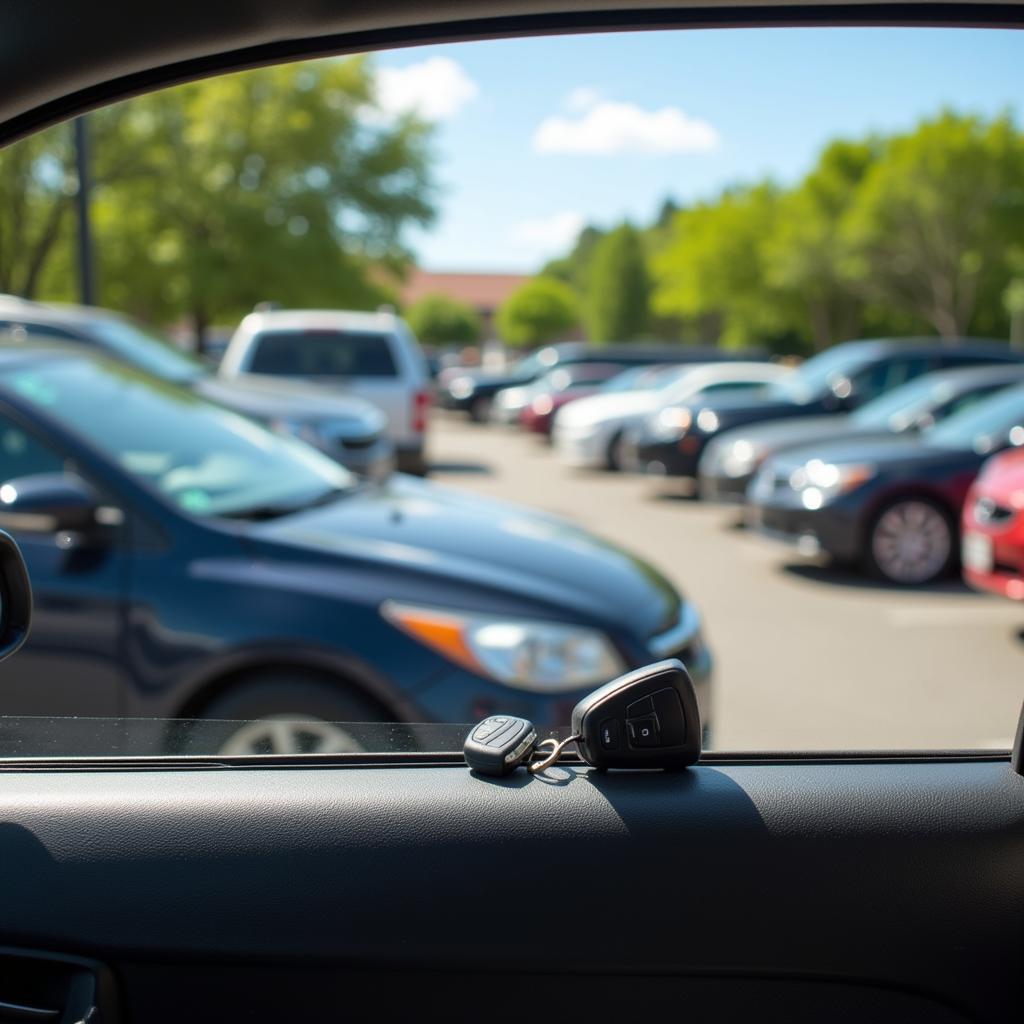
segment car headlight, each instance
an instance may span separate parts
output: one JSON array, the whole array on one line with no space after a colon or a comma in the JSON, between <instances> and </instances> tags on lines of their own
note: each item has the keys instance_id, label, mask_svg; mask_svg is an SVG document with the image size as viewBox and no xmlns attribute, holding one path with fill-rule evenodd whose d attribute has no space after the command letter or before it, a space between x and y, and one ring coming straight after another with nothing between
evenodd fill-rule
<instances>
[{"instance_id":1,"label":"car headlight","mask_svg":"<svg viewBox=\"0 0 1024 1024\"><path fill-rule=\"evenodd\" d=\"M316 423L289 418L279 418L270 421L269 426L274 432L284 435L297 437L316 446L321 446L323 441Z\"/></svg>"},{"instance_id":2,"label":"car headlight","mask_svg":"<svg viewBox=\"0 0 1024 1024\"><path fill-rule=\"evenodd\" d=\"M875 476L876 468L869 464L841 464L827 463L819 459L813 459L792 471L789 478L790 487L801 494L801 499L804 507L813 510L819 508L838 497L855 489Z\"/></svg>"},{"instance_id":3,"label":"car headlight","mask_svg":"<svg viewBox=\"0 0 1024 1024\"><path fill-rule=\"evenodd\" d=\"M668 407L661 410L653 419L651 423L652 433L657 437L663 439L674 439L684 436L692 424L692 412L687 407Z\"/></svg>"},{"instance_id":4,"label":"car headlight","mask_svg":"<svg viewBox=\"0 0 1024 1024\"><path fill-rule=\"evenodd\" d=\"M702 409L698 414L696 418L696 425L699 430L706 433L712 433L718 429L720 421L717 415L711 409Z\"/></svg>"},{"instance_id":5,"label":"car headlight","mask_svg":"<svg viewBox=\"0 0 1024 1024\"><path fill-rule=\"evenodd\" d=\"M475 383L472 378L463 376L452 379L448 389L452 397L457 400L463 400L470 397L473 393L475 389Z\"/></svg>"},{"instance_id":6,"label":"car headlight","mask_svg":"<svg viewBox=\"0 0 1024 1024\"><path fill-rule=\"evenodd\" d=\"M623 672L626 666L608 638L600 631L578 626L534 620L520 620L410 605L387 601L380 611L388 621L453 662L477 674L523 690L548 693L572 690L608 681Z\"/></svg>"},{"instance_id":7,"label":"car headlight","mask_svg":"<svg viewBox=\"0 0 1024 1024\"><path fill-rule=\"evenodd\" d=\"M733 478L737 478L748 475L754 471L765 456L764 450L757 447L749 441L744 439L729 444L721 455L721 468L726 475Z\"/></svg>"}]
</instances>

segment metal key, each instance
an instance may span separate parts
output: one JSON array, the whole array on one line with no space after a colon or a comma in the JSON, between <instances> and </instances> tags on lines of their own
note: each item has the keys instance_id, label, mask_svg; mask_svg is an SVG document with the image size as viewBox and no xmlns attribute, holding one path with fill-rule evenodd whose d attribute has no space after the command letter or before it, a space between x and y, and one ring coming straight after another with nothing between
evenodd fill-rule
<instances>
[{"instance_id":1,"label":"metal key","mask_svg":"<svg viewBox=\"0 0 1024 1024\"><path fill-rule=\"evenodd\" d=\"M522 718L504 715L488 717L471 730L464 744L464 756L470 768L479 773L494 776L507 776L530 758L537 744L537 734L531 722Z\"/></svg>"}]
</instances>

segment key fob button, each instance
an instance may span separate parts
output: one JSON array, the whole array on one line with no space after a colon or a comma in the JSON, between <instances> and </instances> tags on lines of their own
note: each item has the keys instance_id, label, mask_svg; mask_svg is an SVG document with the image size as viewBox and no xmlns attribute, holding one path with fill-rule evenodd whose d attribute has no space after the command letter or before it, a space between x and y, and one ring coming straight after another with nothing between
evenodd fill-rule
<instances>
[{"instance_id":1,"label":"key fob button","mask_svg":"<svg viewBox=\"0 0 1024 1024\"><path fill-rule=\"evenodd\" d=\"M682 705L676 691L670 688L666 688L656 692L652 698L654 705L661 735L661 744L667 746L676 746L684 743L686 732L686 721Z\"/></svg>"},{"instance_id":2,"label":"key fob button","mask_svg":"<svg viewBox=\"0 0 1024 1024\"><path fill-rule=\"evenodd\" d=\"M627 726L630 744L635 747L655 747L660 745L660 741L657 718L652 715L645 718L627 720Z\"/></svg>"},{"instance_id":3,"label":"key fob button","mask_svg":"<svg viewBox=\"0 0 1024 1024\"><path fill-rule=\"evenodd\" d=\"M620 741L620 729L619 722L614 719L608 719L601 722L599 729L600 742L602 749L609 750L613 750L618 749Z\"/></svg>"},{"instance_id":4,"label":"key fob button","mask_svg":"<svg viewBox=\"0 0 1024 1024\"><path fill-rule=\"evenodd\" d=\"M647 697L627 705L626 716L629 719L639 718L655 714L655 709L652 697Z\"/></svg>"}]
</instances>

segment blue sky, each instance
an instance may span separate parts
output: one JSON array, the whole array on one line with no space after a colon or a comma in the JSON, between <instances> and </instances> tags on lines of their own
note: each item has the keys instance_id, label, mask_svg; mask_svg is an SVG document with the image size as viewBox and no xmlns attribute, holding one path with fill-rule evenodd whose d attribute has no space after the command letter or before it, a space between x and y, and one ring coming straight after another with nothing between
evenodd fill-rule
<instances>
[{"instance_id":1,"label":"blue sky","mask_svg":"<svg viewBox=\"0 0 1024 1024\"><path fill-rule=\"evenodd\" d=\"M769 175L782 182L797 180L813 163L817 152L830 138L904 129L945 106L992 115L1010 108L1024 113L1024 33L992 30L776 29L630 33L459 44L390 51L376 56L382 99L395 110L413 107L437 123L437 176L441 186L438 222L428 231L408 237L422 265L433 270L535 270L546 258L561 253L581 222L613 224L625 218L649 222L667 194L682 201L712 195L724 185Z\"/></svg>"}]
</instances>

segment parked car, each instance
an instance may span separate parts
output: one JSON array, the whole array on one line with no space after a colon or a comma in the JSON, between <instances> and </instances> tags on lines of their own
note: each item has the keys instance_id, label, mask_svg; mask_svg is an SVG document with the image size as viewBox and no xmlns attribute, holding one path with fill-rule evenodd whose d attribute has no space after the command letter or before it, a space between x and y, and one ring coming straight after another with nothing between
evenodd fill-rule
<instances>
[{"instance_id":1,"label":"parked car","mask_svg":"<svg viewBox=\"0 0 1024 1024\"><path fill-rule=\"evenodd\" d=\"M378 407L387 418L387 434L395 447L399 470L419 474L427 472L425 441L432 395L427 365L415 336L402 319L390 313L368 313L322 310L271 310L252 313L245 317L232 337L218 370L222 379L233 381L263 376L313 382L334 394L358 396Z\"/></svg>"},{"instance_id":2,"label":"parked car","mask_svg":"<svg viewBox=\"0 0 1024 1024\"><path fill-rule=\"evenodd\" d=\"M650 386L628 389L603 390L593 396L573 403L572 408L559 413L554 432L554 443L562 461L571 466L616 469L621 468L623 441L628 431L637 428L646 416L666 405L691 400L698 396L702 399L720 391L759 387L788 373L789 369L774 363L737 361L675 367L647 381ZM642 377L635 383L644 384Z\"/></svg>"},{"instance_id":3,"label":"parked car","mask_svg":"<svg viewBox=\"0 0 1024 1024\"><path fill-rule=\"evenodd\" d=\"M36 604L32 634L22 652L0 668L0 707L5 714L216 718L245 721L224 742L235 753L344 746L346 736L326 723L341 721L471 721L496 710L529 717L540 729L564 724L579 697L623 671L663 657L680 656L694 675L707 720L711 662L697 611L651 566L559 518L472 497L399 473L384 481L360 480L311 447L120 363L40 347L4 346L0 352L0 524L15 536L29 568Z\"/></svg>"},{"instance_id":4,"label":"parked car","mask_svg":"<svg viewBox=\"0 0 1024 1024\"><path fill-rule=\"evenodd\" d=\"M542 375L531 384L502 389L496 394L491 411L492 421L505 424L523 424L523 414L536 399L571 393L578 395L599 386L623 371L621 365L613 363L578 363L556 368Z\"/></svg>"},{"instance_id":5,"label":"parked car","mask_svg":"<svg viewBox=\"0 0 1024 1024\"><path fill-rule=\"evenodd\" d=\"M1024 381L1024 366L994 365L935 371L915 379L878 397L851 414L811 417L761 423L731 430L707 443L699 463L699 491L701 499L726 502L742 502L757 467L768 458L789 448L836 439L852 440L914 432L932 425L1003 388Z\"/></svg>"},{"instance_id":6,"label":"parked car","mask_svg":"<svg viewBox=\"0 0 1024 1024\"><path fill-rule=\"evenodd\" d=\"M386 419L376 407L354 396L331 396L312 385L254 378L229 381L217 377L205 363L189 356L150 329L121 314L100 308L38 303L0 295L0 336L7 335L15 341L38 340L81 346L119 360L267 424L274 429L299 436L355 472L370 476L388 475L394 467L394 450L385 433Z\"/></svg>"},{"instance_id":7,"label":"parked car","mask_svg":"<svg viewBox=\"0 0 1024 1024\"><path fill-rule=\"evenodd\" d=\"M622 345L593 346L580 342L568 342L542 348L520 361L504 374L490 374L477 369L453 376L440 391L439 402L444 408L467 412L472 420L483 423L490 418L492 405L498 392L506 388L529 385L556 367L589 362L615 362L624 367L665 363L681 364L728 360L736 358L756 359L760 353L746 353L710 347L698 347L675 344L650 345L634 343Z\"/></svg>"},{"instance_id":8,"label":"parked car","mask_svg":"<svg viewBox=\"0 0 1024 1024\"><path fill-rule=\"evenodd\" d=\"M553 371L548 377L555 378L564 373L569 378L563 386L553 379L551 388L545 387L537 392L520 414L520 424L525 430L549 439L557 416L565 407L602 391L603 386L621 373L621 367L611 367L609 372L593 372L600 364L592 364L577 368L571 367Z\"/></svg>"},{"instance_id":9,"label":"parked car","mask_svg":"<svg viewBox=\"0 0 1024 1024\"><path fill-rule=\"evenodd\" d=\"M699 460L709 441L729 430L755 422L834 414L850 411L904 383L932 370L988 363L1022 362L1024 355L1002 343L968 339L956 340L910 338L846 342L819 354L788 375L755 392L684 403L663 409L645 422L638 432L627 440L630 460L642 471L672 480L683 492L696 493Z\"/></svg>"},{"instance_id":10,"label":"parked car","mask_svg":"<svg viewBox=\"0 0 1024 1024\"><path fill-rule=\"evenodd\" d=\"M961 547L964 578L971 586L1019 601L1024 599L1024 450L1010 450L994 456L986 462L971 488L965 501L961 527L962 543Z\"/></svg>"},{"instance_id":11,"label":"parked car","mask_svg":"<svg viewBox=\"0 0 1024 1024\"><path fill-rule=\"evenodd\" d=\"M895 584L928 584L950 570L958 558L960 514L968 491L985 458L999 450L1024 444L1024 386L1018 385L999 392L915 436L891 436L874 440L834 441L792 449L766 460L752 481L748 495L748 523L795 546L804 553L825 552L839 560L860 564L870 573Z\"/></svg>"}]
</instances>

